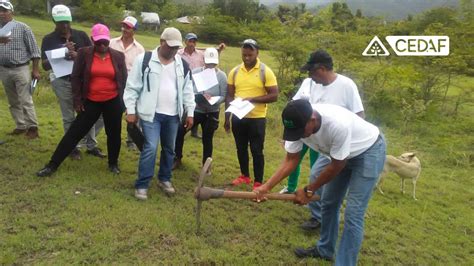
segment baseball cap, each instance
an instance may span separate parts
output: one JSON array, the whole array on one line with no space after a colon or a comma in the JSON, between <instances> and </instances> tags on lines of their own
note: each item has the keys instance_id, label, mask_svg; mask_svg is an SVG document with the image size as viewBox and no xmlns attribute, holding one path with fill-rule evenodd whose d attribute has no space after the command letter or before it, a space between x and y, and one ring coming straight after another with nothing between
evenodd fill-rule
<instances>
[{"instance_id":1,"label":"baseball cap","mask_svg":"<svg viewBox=\"0 0 474 266\"><path fill-rule=\"evenodd\" d=\"M196 34L194 33L188 33L187 35L186 33L185 39L188 40L194 39L197 40L198 38Z\"/></svg>"},{"instance_id":2,"label":"baseball cap","mask_svg":"<svg viewBox=\"0 0 474 266\"><path fill-rule=\"evenodd\" d=\"M11 2L6 0L0 0L0 7L1 7L8 10L14 11L14 10L13 6Z\"/></svg>"},{"instance_id":3,"label":"baseball cap","mask_svg":"<svg viewBox=\"0 0 474 266\"><path fill-rule=\"evenodd\" d=\"M204 55L204 60L205 64L218 64L219 62L219 57L217 49L213 48L206 48Z\"/></svg>"},{"instance_id":4,"label":"baseball cap","mask_svg":"<svg viewBox=\"0 0 474 266\"><path fill-rule=\"evenodd\" d=\"M318 50L312 53L311 53L306 63L302 68L301 66L301 71L308 71L315 67L322 66L333 66L333 62L332 58L326 51L322 50Z\"/></svg>"},{"instance_id":5,"label":"baseball cap","mask_svg":"<svg viewBox=\"0 0 474 266\"><path fill-rule=\"evenodd\" d=\"M56 22L66 21L71 22L72 20L72 18L70 10L67 6L63 5L55 5L52 9L51 13L52 13L53 20Z\"/></svg>"},{"instance_id":6,"label":"baseball cap","mask_svg":"<svg viewBox=\"0 0 474 266\"><path fill-rule=\"evenodd\" d=\"M283 139L287 141L296 141L303 138L306 124L310 119L313 112L313 109L309 101L304 99L299 99L291 101L287 104L282 113L282 120L284 127Z\"/></svg>"},{"instance_id":7,"label":"baseball cap","mask_svg":"<svg viewBox=\"0 0 474 266\"><path fill-rule=\"evenodd\" d=\"M93 41L104 40L109 40L110 42L110 34L109 29L108 27L104 25L99 23L100 24L95 24L92 28L91 33Z\"/></svg>"},{"instance_id":8,"label":"baseball cap","mask_svg":"<svg viewBox=\"0 0 474 266\"><path fill-rule=\"evenodd\" d=\"M138 23L137 19L135 17L131 16L127 16L127 18L126 16L122 22L124 24L125 24L134 29L137 29Z\"/></svg>"},{"instance_id":9,"label":"baseball cap","mask_svg":"<svg viewBox=\"0 0 474 266\"><path fill-rule=\"evenodd\" d=\"M242 47L249 47L253 49L259 49L259 47L256 41L252 39L247 39L242 42Z\"/></svg>"},{"instance_id":10,"label":"baseball cap","mask_svg":"<svg viewBox=\"0 0 474 266\"><path fill-rule=\"evenodd\" d=\"M171 47L175 47L177 46L182 47L182 36L179 30L173 27L167 27L162 33L160 39L166 41L167 45Z\"/></svg>"}]
</instances>

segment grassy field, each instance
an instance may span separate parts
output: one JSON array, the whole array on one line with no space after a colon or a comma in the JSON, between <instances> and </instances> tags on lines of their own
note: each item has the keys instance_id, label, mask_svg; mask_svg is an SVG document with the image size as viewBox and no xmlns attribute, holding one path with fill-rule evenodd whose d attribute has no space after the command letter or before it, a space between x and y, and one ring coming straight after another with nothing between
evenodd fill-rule
<instances>
[{"instance_id":1,"label":"grassy field","mask_svg":"<svg viewBox=\"0 0 474 266\"><path fill-rule=\"evenodd\" d=\"M37 178L34 173L46 163L63 133L59 107L47 81L43 80L34 98L40 124L40 140L29 141L22 137L13 137L5 135L14 128L4 90L0 90L0 138L8 142L0 147L0 264L220 264L257 264L261 265L292 264L328 264L315 259L299 260L291 253L294 247L313 245L318 238L318 234L305 234L297 226L310 216L306 208L283 202L268 202L261 204L240 200L217 200L203 203L201 235L196 235L193 192L201 158L201 144L197 139L186 137L184 167L174 172L173 181L177 189L177 196L167 197L158 189L154 179L150 191L150 199L143 203L133 198L133 182L136 177L138 154L123 147L120 156L121 175L114 176L108 172L106 161L84 155L82 161L66 160L56 174L49 178ZM385 196L375 191L366 216L365 238L359 260L361 265L474 265L474 183L472 166L474 135L473 108L462 108L459 118L451 123L425 124L427 134L419 135L402 134L397 128L383 128L388 141L388 154L399 154L408 150L416 151L424 166L417 188L418 202L411 198L411 182L407 181L407 194L402 195L399 190L399 177L389 174L384 183ZM212 174L205 182L206 186L223 187L239 174L233 137L226 134L221 125L214 140L215 147ZM284 152L279 143L282 130L278 116L284 103L280 102L270 106L265 149L266 163L265 176L269 177L282 159ZM33 28L39 40L53 28L52 23L35 19L21 17ZM238 48L229 47L222 55L223 69L227 70L240 61ZM158 37L138 35L138 39L150 50L158 43ZM306 159L300 185L307 183L308 168ZM101 132L98 145L105 150L105 138ZM273 62L267 52L263 52L262 57L272 66ZM463 84L474 84L472 79L462 79ZM251 191L250 187L240 189Z\"/></svg>"}]
</instances>

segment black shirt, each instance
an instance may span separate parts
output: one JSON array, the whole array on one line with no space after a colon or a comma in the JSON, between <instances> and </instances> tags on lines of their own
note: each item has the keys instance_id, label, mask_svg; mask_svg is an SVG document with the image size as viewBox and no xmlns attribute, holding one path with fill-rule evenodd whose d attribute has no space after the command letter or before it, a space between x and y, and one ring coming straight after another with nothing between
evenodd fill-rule
<instances>
[{"instance_id":1,"label":"black shirt","mask_svg":"<svg viewBox=\"0 0 474 266\"><path fill-rule=\"evenodd\" d=\"M54 31L44 37L42 42L41 49L41 59L47 59L45 52L46 51L57 49L63 47L65 47L66 39L60 36L59 32ZM69 40L75 44L75 51L76 51L83 47L92 46L92 42L86 33L82 31L71 29L71 36Z\"/></svg>"}]
</instances>

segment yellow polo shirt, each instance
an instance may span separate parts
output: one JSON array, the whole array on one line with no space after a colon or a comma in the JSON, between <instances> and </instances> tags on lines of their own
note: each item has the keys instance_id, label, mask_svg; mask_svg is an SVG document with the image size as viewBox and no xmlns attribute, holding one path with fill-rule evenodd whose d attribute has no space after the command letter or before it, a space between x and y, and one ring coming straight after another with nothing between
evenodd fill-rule
<instances>
[{"instance_id":1,"label":"yellow polo shirt","mask_svg":"<svg viewBox=\"0 0 474 266\"><path fill-rule=\"evenodd\" d=\"M235 98L240 98L255 97L262 96L267 94L265 87L277 86L277 82L276 77L271 69L265 64L265 83L264 85L260 76L260 61L257 57L257 62L255 66L248 72L243 63L235 67L229 72L227 84L235 86ZM262 118L266 117L267 109L267 104L261 103L253 103L256 107L244 117L247 118ZM234 75L236 68L240 68L237 73L234 85Z\"/></svg>"}]
</instances>

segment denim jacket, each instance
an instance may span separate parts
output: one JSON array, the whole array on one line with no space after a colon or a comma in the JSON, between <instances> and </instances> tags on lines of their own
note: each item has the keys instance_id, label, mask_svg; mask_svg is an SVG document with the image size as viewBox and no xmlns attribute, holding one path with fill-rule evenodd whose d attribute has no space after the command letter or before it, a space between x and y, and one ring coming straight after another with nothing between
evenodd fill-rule
<instances>
[{"instance_id":1,"label":"denim jacket","mask_svg":"<svg viewBox=\"0 0 474 266\"><path fill-rule=\"evenodd\" d=\"M137 114L141 119L149 122L153 122L157 103L158 92L160 89L160 76L162 68L156 49L153 49L149 67L142 75L142 66L144 54L139 55L135 60L132 68L129 73L123 97L126 109L128 114ZM185 76L181 57L175 54L174 61L177 80L177 108L180 119L186 111L188 117L192 117L194 112L195 106L193 89L193 85L189 74ZM147 79L142 76L149 75L149 80L150 84L145 84Z\"/></svg>"}]
</instances>

